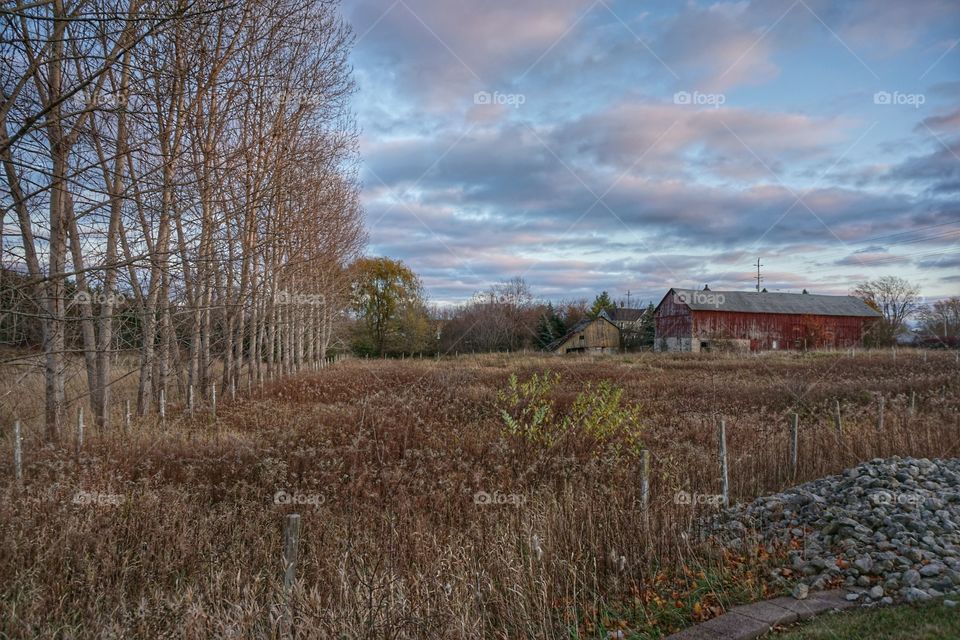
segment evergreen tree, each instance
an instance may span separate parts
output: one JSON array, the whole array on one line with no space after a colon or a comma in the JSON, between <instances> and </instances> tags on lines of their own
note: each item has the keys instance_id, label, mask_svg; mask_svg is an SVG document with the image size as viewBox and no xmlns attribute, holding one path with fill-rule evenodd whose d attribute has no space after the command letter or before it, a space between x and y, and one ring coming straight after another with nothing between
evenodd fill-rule
<instances>
[{"instance_id":1,"label":"evergreen tree","mask_svg":"<svg viewBox=\"0 0 960 640\"><path fill-rule=\"evenodd\" d=\"M653 302L650 302L644 312L641 321L641 327L640 346L647 347L653 347L655 340L655 320L654 316L655 308Z\"/></svg>"},{"instance_id":2,"label":"evergreen tree","mask_svg":"<svg viewBox=\"0 0 960 640\"><path fill-rule=\"evenodd\" d=\"M590 318L597 318L602 311L613 309L615 306L607 291L602 291L601 294L596 297L591 307L589 314Z\"/></svg>"},{"instance_id":3,"label":"evergreen tree","mask_svg":"<svg viewBox=\"0 0 960 640\"><path fill-rule=\"evenodd\" d=\"M537 327L537 346L542 349L548 348L547 347L565 334L566 328L562 319L556 312L551 302L539 317Z\"/></svg>"}]
</instances>

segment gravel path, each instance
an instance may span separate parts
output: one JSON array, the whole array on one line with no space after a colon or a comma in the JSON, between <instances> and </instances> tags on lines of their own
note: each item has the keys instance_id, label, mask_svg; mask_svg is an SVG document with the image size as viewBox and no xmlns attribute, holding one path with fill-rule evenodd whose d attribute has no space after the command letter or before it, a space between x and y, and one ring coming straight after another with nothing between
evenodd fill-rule
<instances>
[{"instance_id":1,"label":"gravel path","mask_svg":"<svg viewBox=\"0 0 960 640\"><path fill-rule=\"evenodd\" d=\"M803 550L790 552L792 571L774 570L777 576L787 582L800 581L793 587L794 598L806 599L808 591L843 585L850 591L847 598L865 605L903 601L914 602L960 592L960 459L920 459L897 457L871 460L845 472L808 483L728 509L711 527L712 533L735 546L754 530L768 540L801 539Z\"/></svg>"}]
</instances>

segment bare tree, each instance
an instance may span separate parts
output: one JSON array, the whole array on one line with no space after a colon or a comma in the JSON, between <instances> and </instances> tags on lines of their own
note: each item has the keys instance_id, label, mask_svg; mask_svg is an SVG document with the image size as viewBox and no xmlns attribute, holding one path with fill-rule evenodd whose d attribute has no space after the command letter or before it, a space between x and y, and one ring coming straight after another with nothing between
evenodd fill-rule
<instances>
[{"instance_id":1,"label":"bare tree","mask_svg":"<svg viewBox=\"0 0 960 640\"><path fill-rule=\"evenodd\" d=\"M4 245L4 267L17 274L4 298L30 300L17 306L18 322L38 325L46 384L46 436L57 441L66 406L65 379L68 366L81 365L97 425L108 427L113 379L112 358L121 342L135 350L138 364L137 413L148 414L171 383L206 393L210 383L234 384L242 374L260 380L265 370L291 373L326 354L335 321L348 303L348 269L365 243L355 172L355 133L347 103L353 87L347 58L352 37L335 4L326 0L255 0L229 4L223 0L61 0L26 4L19 0L0 13L4 28L0 152L5 182L3 225L11 214L19 235Z\"/></svg>"},{"instance_id":2,"label":"bare tree","mask_svg":"<svg viewBox=\"0 0 960 640\"><path fill-rule=\"evenodd\" d=\"M891 343L904 331L907 318L916 310L919 302L919 287L898 276L884 276L880 278L860 283L851 292L882 314L883 320L872 332L872 339L879 344Z\"/></svg>"}]
</instances>

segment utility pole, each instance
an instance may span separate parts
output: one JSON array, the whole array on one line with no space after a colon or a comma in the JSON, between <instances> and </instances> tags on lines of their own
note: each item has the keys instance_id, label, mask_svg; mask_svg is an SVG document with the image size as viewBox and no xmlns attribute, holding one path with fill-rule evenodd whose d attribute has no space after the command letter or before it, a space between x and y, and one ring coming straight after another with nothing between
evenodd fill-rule
<instances>
[{"instance_id":1,"label":"utility pole","mask_svg":"<svg viewBox=\"0 0 960 640\"><path fill-rule=\"evenodd\" d=\"M626 293L627 303L627 308L632 308L630 304L631 296L631 292L629 289Z\"/></svg>"},{"instance_id":2,"label":"utility pole","mask_svg":"<svg viewBox=\"0 0 960 640\"><path fill-rule=\"evenodd\" d=\"M761 269L762 265L759 256L756 264L757 272L756 279L757 283L756 285L756 289L758 293L761 291Z\"/></svg>"}]
</instances>

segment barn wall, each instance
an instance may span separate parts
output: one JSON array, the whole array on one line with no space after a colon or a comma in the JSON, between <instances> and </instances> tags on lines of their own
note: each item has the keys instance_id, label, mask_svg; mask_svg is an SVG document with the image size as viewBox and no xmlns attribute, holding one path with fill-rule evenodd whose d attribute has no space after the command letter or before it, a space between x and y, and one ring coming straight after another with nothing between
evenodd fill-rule
<instances>
[{"instance_id":1,"label":"barn wall","mask_svg":"<svg viewBox=\"0 0 960 640\"><path fill-rule=\"evenodd\" d=\"M676 302L673 295L667 295L657 309L655 313L655 350L679 351L691 351L692 325L692 318L690 309L687 305Z\"/></svg>"},{"instance_id":2,"label":"barn wall","mask_svg":"<svg viewBox=\"0 0 960 640\"><path fill-rule=\"evenodd\" d=\"M560 353L578 350L618 350L620 345L620 332L616 325L604 320L595 320L586 326L583 330L572 335L556 350ZM580 336L584 338L581 342Z\"/></svg>"},{"instance_id":3,"label":"barn wall","mask_svg":"<svg viewBox=\"0 0 960 640\"><path fill-rule=\"evenodd\" d=\"M719 344L726 340L749 341L750 350L787 349L842 348L861 345L865 324L869 319L858 317L727 312L721 311L693 311L692 316L692 333L703 342L713 341Z\"/></svg>"}]
</instances>

